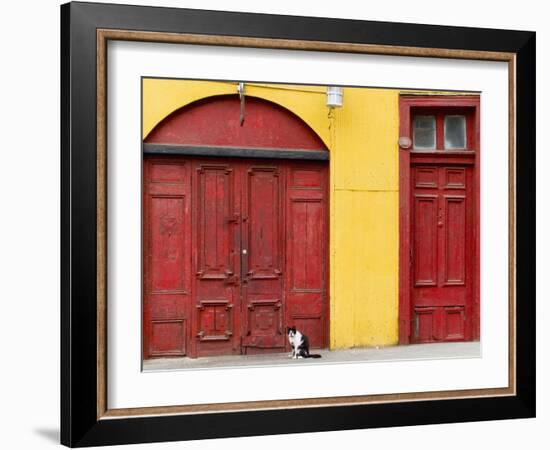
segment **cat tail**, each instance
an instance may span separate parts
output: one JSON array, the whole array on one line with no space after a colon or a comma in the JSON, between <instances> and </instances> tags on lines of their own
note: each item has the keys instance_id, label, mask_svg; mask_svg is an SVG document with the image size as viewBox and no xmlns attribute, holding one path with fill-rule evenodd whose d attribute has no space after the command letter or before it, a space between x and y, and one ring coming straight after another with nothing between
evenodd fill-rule
<instances>
[{"instance_id":1,"label":"cat tail","mask_svg":"<svg viewBox=\"0 0 550 450\"><path fill-rule=\"evenodd\" d=\"M319 354L309 354L308 357L311 358L320 358L323 356Z\"/></svg>"}]
</instances>

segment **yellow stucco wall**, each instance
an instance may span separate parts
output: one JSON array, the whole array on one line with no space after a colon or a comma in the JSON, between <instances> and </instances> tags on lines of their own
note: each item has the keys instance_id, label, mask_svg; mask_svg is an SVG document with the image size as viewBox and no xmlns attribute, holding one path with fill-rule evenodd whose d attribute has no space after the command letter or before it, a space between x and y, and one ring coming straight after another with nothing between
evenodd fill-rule
<instances>
[{"instance_id":1,"label":"yellow stucco wall","mask_svg":"<svg viewBox=\"0 0 550 450\"><path fill-rule=\"evenodd\" d=\"M399 240L398 209L398 153L397 149L398 127L398 90L355 88L344 88L344 106L330 113L326 105L325 86L306 86L246 84L246 95L264 98L286 107L302 118L323 140L331 152L330 167L330 348L340 348L397 344L398 338L398 246ZM237 83L154 79L143 79L143 138L167 115L192 101L209 96L236 92Z\"/></svg>"}]
</instances>

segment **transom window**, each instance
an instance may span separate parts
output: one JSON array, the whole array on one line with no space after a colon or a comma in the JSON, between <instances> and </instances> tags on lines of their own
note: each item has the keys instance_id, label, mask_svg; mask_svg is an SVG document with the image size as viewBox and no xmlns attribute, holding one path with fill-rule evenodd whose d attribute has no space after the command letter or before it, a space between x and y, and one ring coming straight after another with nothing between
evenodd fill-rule
<instances>
[{"instance_id":1,"label":"transom window","mask_svg":"<svg viewBox=\"0 0 550 450\"><path fill-rule=\"evenodd\" d=\"M466 119L464 115L447 115L444 119L444 149L466 149L467 134L466 127Z\"/></svg>"},{"instance_id":2,"label":"transom window","mask_svg":"<svg viewBox=\"0 0 550 450\"><path fill-rule=\"evenodd\" d=\"M416 115L413 120L413 136L414 148L423 149L436 149L436 120L435 116L420 115Z\"/></svg>"},{"instance_id":3,"label":"transom window","mask_svg":"<svg viewBox=\"0 0 550 450\"><path fill-rule=\"evenodd\" d=\"M473 128L473 111L466 108L415 108L412 112L412 124L413 150L426 151L431 150L438 151L466 151L473 150L473 136L471 136Z\"/></svg>"}]
</instances>

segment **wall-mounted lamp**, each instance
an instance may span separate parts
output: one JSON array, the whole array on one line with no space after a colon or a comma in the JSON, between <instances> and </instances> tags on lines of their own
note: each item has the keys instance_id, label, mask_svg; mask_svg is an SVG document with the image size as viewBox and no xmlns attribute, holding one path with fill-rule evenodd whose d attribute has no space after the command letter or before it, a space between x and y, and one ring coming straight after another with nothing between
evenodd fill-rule
<instances>
[{"instance_id":1,"label":"wall-mounted lamp","mask_svg":"<svg viewBox=\"0 0 550 450\"><path fill-rule=\"evenodd\" d=\"M338 108L342 107L343 103L343 88L335 86L328 86L327 89L327 106L330 108Z\"/></svg>"},{"instance_id":2,"label":"wall-mounted lamp","mask_svg":"<svg viewBox=\"0 0 550 450\"><path fill-rule=\"evenodd\" d=\"M245 86L244 82L239 82L237 87L237 91L239 95L240 103L240 121L239 119L240 126L243 126L245 117Z\"/></svg>"}]
</instances>

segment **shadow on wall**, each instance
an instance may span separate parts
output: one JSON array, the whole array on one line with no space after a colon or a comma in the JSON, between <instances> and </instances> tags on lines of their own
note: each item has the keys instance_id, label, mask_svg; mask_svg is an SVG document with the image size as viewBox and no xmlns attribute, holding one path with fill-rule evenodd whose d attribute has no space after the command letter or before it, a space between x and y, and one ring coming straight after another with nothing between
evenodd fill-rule
<instances>
[{"instance_id":1,"label":"shadow on wall","mask_svg":"<svg viewBox=\"0 0 550 450\"><path fill-rule=\"evenodd\" d=\"M46 440L58 444L60 443L60 430L57 428L38 428L40 429L35 429L34 432L38 435L42 437Z\"/></svg>"}]
</instances>

